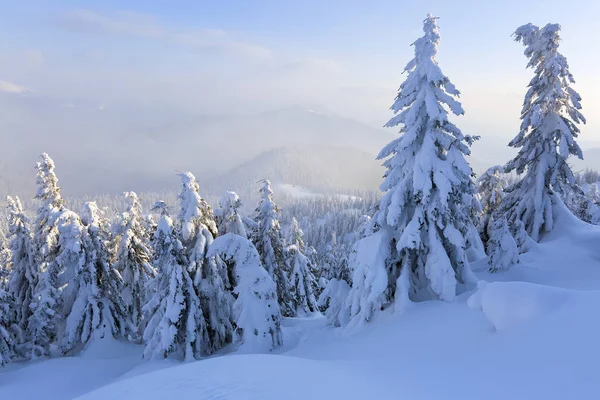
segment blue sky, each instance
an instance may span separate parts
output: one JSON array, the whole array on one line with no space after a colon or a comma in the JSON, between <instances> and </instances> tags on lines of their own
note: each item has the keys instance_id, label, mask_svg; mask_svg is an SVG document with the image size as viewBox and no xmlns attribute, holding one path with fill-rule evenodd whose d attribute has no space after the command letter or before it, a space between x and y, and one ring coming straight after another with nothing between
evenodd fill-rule
<instances>
[{"instance_id":1,"label":"blue sky","mask_svg":"<svg viewBox=\"0 0 600 400\"><path fill-rule=\"evenodd\" d=\"M45 95L65 99L83 99L110 107L142 104L200 113L223 112L248 112L298 103L322 105L343 115L381 127L390 115L388 109L402 80L401 70L412 55L411 42L421 35L421 22L428 12L438 16L442 38L438 59L443 70L461 91L466 115L455 122L465 130L484 135L514 136L518 126L519 108L532 72L526 70L522 47L510 39L511 32L519 25L530 22L540 25L557 21L563 28L561 50L567 57L583 98L584 113L590 122L584 130L590 140L600 128L600 73L596 72L600 53L598 20L600 2L596 1L449 1L359 1L349 0L257 1L46 1L32 0L20 2L1 0L0 29L0 80Z\"/></svg>"}]
</instances>

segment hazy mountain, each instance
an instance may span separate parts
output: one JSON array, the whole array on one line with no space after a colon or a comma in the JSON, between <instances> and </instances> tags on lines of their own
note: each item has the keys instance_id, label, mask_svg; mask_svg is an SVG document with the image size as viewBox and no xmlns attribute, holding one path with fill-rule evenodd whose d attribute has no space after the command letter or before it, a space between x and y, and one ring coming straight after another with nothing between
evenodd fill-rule
<instances>
[{"instance_id":1,"label":"hazy mountain","mask_svg":"<svg viewBox=\"0 0 600 400\"><path fill-rule=\"evenodd\" d=\"M264 152L255 158L244 163L232 169L226 173L207 180L203 180L203 192L214 194L220 194L228 190L234 190L245 197L252 196L257 189L257 182L262 179L269 179L275 184L287 184L300 186L312 190L319 191L336 190L334 191L375 190L380 185L384 171L380 161L376 161L374 155L349 147L339 147L308 145L288 146Z\"/></svg>"},{"instance_id":2,"label":"hazy mountain","mask_svg":"<svg viewBox=\"0 0 600 400\"><path fill-rule=\"evenodd\" d=\"M110 105L98 104L72 99L59 99L27 94L23 95L0 93L0 141L4 144L0 149L0 160L7 164L1 179L12 182L11 187L19 187L19 192L33 193L34 184L34 165L39 154L46 151L54 158L63 190L70 195L105 192L120 192L125 190L152 191L178 188L176 171L191 170L203 181L208 180L250 160L267 151L283 147L300 145L343 146L374 154L394 136L391 132L373 128L357 121L341 117L322 109L314 110L301 107L293 107L249 115L192 115L147 107L113 109Z\"/></svg>"}]
</instances>

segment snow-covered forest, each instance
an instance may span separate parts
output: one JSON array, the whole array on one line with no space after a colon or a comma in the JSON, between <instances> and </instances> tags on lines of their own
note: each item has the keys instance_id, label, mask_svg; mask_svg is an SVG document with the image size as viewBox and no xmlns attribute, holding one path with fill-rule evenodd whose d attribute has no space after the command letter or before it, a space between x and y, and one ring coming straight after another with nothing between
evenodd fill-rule
<instances>
[{"instance_id":1,"label":"snow-covered forest","mask_svg":"<svg viewBox=\"0 0 600 400\"><path fill-rule=\"evenodd\" d=\"M517 150L515 157L477 174L469 162L472 146L480 138L477 132L463 133L459 116L470 112L460 102L460 93L436 59L441 40L438 18L429 14L423 22L423 35L412 42L413 58L408 61L386 127L399 133L376 156L384 168L380 191L334 189L320 193L290 185L272 185L270 175L248 183L253 192L206 194L193 172L178 172L179 191L66 198L61 192L59 166L44 152L35 163L35 197L8 196L2 216L0 258L0 398L166 398L394 398L590 398L600 389L596 361L600 351L596 343L600 328L596 315L600 300L600 175L594 171L574 172L569 161L586 156L577 142L586 118L566 56L561 53L561 25L523 25L514 30L515 51L524 51L523 67L532 75L524 90L520 129L507 145Z\"/></svg>"}]
</instances>

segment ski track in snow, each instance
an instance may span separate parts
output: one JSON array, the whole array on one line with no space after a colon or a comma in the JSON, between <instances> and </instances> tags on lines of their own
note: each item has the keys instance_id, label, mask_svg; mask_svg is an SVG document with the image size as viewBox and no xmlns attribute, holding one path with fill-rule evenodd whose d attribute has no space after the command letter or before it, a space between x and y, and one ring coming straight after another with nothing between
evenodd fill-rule
<instances>
[{"instance_id":1,"label":"ski track in snow","mask_svg":"<svg viewBox=\"0 0 600 400\"><path fill-rule=\"evenodd\" d=\"M582 223L563 210L557 209L555 230L521 257L521 263L505 273L493 274L486 272L486 259L475 263L473 267L482 282L477 292L464 293L452 303L434 301L414 304L403 315L385 311L358 332L351 333L325 326L325 319L318 316L285 320L283 325L285 346L278 355L232 354L184 364L173 361L146 362L141 360L142 347L118 342L93 343L82 356L12 364L0 370L0 391L2 399L166 399L365 399L370 398L492 400L594 398L600 391L599 347L600 323L597 316L600 301L600 228Z\"/></svg>"}]
</instances>

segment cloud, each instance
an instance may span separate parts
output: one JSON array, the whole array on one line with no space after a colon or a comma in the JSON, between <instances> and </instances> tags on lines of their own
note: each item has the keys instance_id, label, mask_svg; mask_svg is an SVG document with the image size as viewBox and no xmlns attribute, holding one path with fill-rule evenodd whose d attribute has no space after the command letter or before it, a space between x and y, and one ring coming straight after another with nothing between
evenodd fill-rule
<instances>
[{"instance_id":1,"label":"cloud","mask_svg":"<svg viewBox=\"0 0 600 400\"><path fill-rule=\"evenodd\" d=\"M271 58L272 51L263 46L255 44L233 37L231 33L218 29L204 29L191 32L181 32L165 28L154 16L132 12L120 12L109 15L103 15L91 10L80 10L70 11L62 15L58 20L59 25L65 29L81 33L90 33L128 36L162 40L189 48L194 52L233 55L258 58Z\"/></svg>"},{"instance_id":2,"label":"cloud","mask_svg":"<svg viewBox=\"0 0 600 400\"><path fill-rule=\"evenodd\" d=\"M0 80L0 92L15 94L24 94L32 91L22 86L9 82Z\"/></svg>"},{"instance_id":3,"label":"cloud","mask_svg":"<svg viewBox=\"0 0 600 400\"><path fill-rule=\"evenodd\" d=\"M110 16L102 15L90 10L79 9L70 11L62 15L59 19L59 24L66 29L86 33L95 33L121 35L129 35L143 37L161 37L165 35L165 30L156 21L153 17L143 14L128 12L120 12Z\"/></svg>"},{"instance_id":4,"label":"cloud","mask_svg":"<svg viewBox=\"0 0 600 400\"><path fill-rule=\"evenodd\" d=\"M273 57L273 52L269 49L263 46L232 38L230 34L225 31L216 29L207 29L189 33L173 33L168 36L173 43L187 47L196 53L202 53L223 54L227 55L236 54L253 58L261 58L265 59Z\"/></svg>"}]
</instances>

